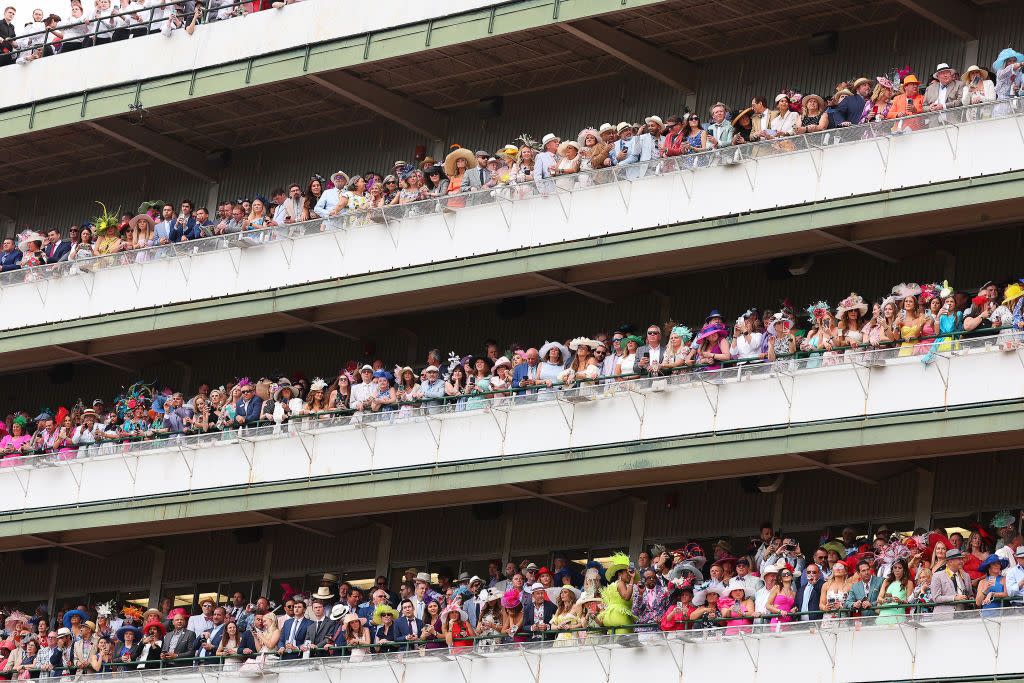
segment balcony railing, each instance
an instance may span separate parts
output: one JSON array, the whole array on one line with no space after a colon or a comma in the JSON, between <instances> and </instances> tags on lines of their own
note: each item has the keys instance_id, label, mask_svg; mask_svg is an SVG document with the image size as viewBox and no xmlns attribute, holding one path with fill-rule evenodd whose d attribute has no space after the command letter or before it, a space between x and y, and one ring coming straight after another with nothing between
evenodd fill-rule
<instances>
[{"instance_id":1,"label":"balcony railing","mask_svg":"<svg viewBox=\"0 0 1024 683\"><path fill-rule=\"evenodd\" d=\"M0 274L0 293L6 306L20 312L0 322L0 329L10 329L341 278L434 263L444 254L480 255L787 206L1024 169L1024 100L1020 98L883 122L558 177L542 181L347 214L335 218L137 250ZM194 272L227 272L229 278L202 278L202 288L190 286Z\"/></svg>"},{"instance_id":2,"label":"balcony railing","mask_svg":"<svg viewBox=\"0 0 1024 683\"><path fill-rule=\"evenodd\" d=\"M938 343L929 364L914 343L895 348L737 365L729 368L618 382L614 381L520 395L476 398L453 404L435 403L383 413L303 416L288 423L148 441L113 440L69 453L9 457L0 462L0 512L45 508L60 500L63 509L74 505L222 488L248 488L270 483L437 467L471 461L497 461L546 452L781 428L825 421L859 420L872 416L945 411L952 408L1024 400L1024 348L1017 333L1005 332L1000 335Z\"/></svg>"},{"instance_id":3,"label":"balcony railing","mask_svg":"<svg viewBox=\"0 0 1024 683\"><path fill-rule=\"evenodd\" d=\"M191 665L103 673L104 677L139 681L160 680L231 681L239 678L272 676L281 683L341 683L354 676L364 683L439 683L443 682L484 683L502 679L551 683L555 681L593 680L608 683L634 683L639 680L722 680L739 681L828 680L840 683L856 681L993 680L1024 674L1024 651L1018 646L1024 633L1024 608L1011 607L940 614L920 614L885 618L865 617L756 626L736 632L723 628L610 635L589 632L579 639L405 651L383 654L240 663Z\"/></svg>"}]
</instances>

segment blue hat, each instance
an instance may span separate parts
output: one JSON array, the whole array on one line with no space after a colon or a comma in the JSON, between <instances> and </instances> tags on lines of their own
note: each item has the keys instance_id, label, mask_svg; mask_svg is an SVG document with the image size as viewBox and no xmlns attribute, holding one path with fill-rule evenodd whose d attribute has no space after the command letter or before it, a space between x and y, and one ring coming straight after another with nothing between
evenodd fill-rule
<instances>
[{"instance_id":1,"label":"blue hat","mask_svg":"<svg viewBox=\"0 0 1024 683\"><path fill-rule=\"evenodd\" d=\"M1019 62L1024 62L1024 55L1009 47L1001 51L992 65L993 72L997 72L1004 67L1007 60L1014 57Z\"/></svg>"},{"instance_id":2,"label":"blue hat","mask_svg":"<svg viewBox=\"0 0 1024 683\"><path fill-rule=\"evenodd\" d=\"M712 309L711 311L705 319L705 323L716 317L721 318L723 317L717 309Z\"/></svg>"},{"instance_id":3,"label":"blue hat","mask_svg":"<svg viewBox=\"0 0 1024 683\"><path fill-rule=\"evenodd\" d=\"M135 642L141 641L143 634L141 630L134 626L127 625L122 627L115 632L115 636L117 640L123 643L124 641L124 632L130 631L133 633Z\"/></svg>"},{"instance_id":4,"label":"blue hat","mask_svg":"<svg viewBox=\"0 0 1024 683\"><path fill-rule=\"evenodd\" d=\"M83 623L89 620L89 616L84 612L80 610L74 609L75 610L70 610L64 614L63 618L63 622L64 626L70 629L72 625L71 622L71 617L74 615L78 615Z\"/></svg>"},{"instance_id":5,"label":"blue hat","mask_svg":"<svg viewBox=\"0 0 1024 683\"><path fill-rule=\"evenodd\" d=\"M1008 559L995 554L990 554L981 564L978 571L983 574L987 574L988 567L994 564L999 563L1002 569L1008 568L1009 563Z\"/></svg>"}]
</instances>

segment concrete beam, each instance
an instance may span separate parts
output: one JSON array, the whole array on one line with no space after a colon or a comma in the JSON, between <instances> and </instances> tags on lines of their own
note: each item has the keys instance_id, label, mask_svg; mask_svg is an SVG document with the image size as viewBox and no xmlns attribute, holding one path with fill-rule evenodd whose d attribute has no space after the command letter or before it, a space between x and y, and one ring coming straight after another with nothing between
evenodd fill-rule
<instances>
[{"instance_id":1,"label":"concrete beam","mask_svg":"<svg viewBox=\"0 0 1024 683\"><path fill-rule=\"evenodd\" d=\"M899 4L965 41L978 40L978 11L963 0L897 0Z\"/></svg>"},{"instance_id":2,"label":"concrete beam","mask_svg":"<svg viewBox=\"0 0 1024 683\"><path fill-rule=\"evenodd\" d=\"M434 140L443 140L446 134L448 121L447 116L419 103L407 99L393 92L343 71L338 71L321 75L307 75L307 79L319 87L356 103L403 126Z\"/></svg>"},{"instance_id":3,"label":"concrete beam","mask_svg":"<svg viewBox=\"0 0 1024 683\"><path fill-rule=\"evenodd\" d=\"M160 161L185 172L204 181L212 183L217 182L217 173L208 163L204 152L178 142L138 125L134 125L116 117L99 121L86 121L85 125L115 140L140 151Z\"/></svg>"},{"instance_id":4,"label":"concrete beam","mask_svg":"<svg viewBox=\"0 0 1024 683\"><path fill-rule=\"evenodd\" d=\"M698 80L698 71L696 65L686 60L668 53L641 40L609 26L595 19L586 19L571 23L561 23L557 25L571 35L617 58L621 61L655 79L687 94L695 93Z\"/></svg>"}]
</instances>

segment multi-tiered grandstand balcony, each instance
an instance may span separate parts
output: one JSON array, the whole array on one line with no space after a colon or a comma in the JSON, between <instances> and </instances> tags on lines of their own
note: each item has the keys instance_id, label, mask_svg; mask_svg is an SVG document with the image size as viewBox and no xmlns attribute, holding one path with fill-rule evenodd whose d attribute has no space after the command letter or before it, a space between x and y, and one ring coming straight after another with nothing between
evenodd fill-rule
<instances>
[{"instance_id":1,"label":"multi-tiered grandstand balcony","mask_svg":"<svg viewBox=\"0 0 1024 683\"><path fill-rule=\"evenodd\" d=\"M19 0L0 23L0 306L0 570L1 670L13 676L364 678L382 683L479 682L497 677L622 679L798 676L845 681L1020 679L1024 558L1021 438L1024 433L1024 53L1024 7L996 0L781 0L771 5L693 0L451 0L371 6L343 0L103 0L37 17Z\"/></svg>"}]
</instances>

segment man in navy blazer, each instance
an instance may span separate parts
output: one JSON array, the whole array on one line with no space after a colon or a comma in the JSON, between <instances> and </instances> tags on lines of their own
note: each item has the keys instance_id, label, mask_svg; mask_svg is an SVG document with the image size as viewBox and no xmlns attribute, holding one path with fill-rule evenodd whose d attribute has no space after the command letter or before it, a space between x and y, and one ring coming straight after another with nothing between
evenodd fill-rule
<instances>
[{"instance_id":1,"label":"man in navy blazer","mask_svg":"<svg viewBox=\"0 0 1024 683\"><path fill-rule=\"evenodd\" d=\"M0 249L0 271L6 272L19 269L23 254L16 247L14 240L10 238L3 239L2 249Z\"/></svg>"},{"instance_id":2,"label":"man in navy blazer","mask_svg":"<svg viewBox=\"0 0 1024 683\"><path fill-rule=\"evenodd\" d=\"M521 363L514 368L513 373L513 378L512 387L525 389L531 385L531 378L537 379L539 375L539 351L535 348L531 348L526 351L526 363Z\"/></svg>"},{"instance_id":3,"label":"man in navy blazer","mask_svg":"<svg viewBox=\"0 0 1024 683\"><path fill-rule=\"evenodd\" d=\"M43 248L47 263L55 263L62 260L66 260L66 256L69 254L72 245L70 241L61 239L60 233L54 229L49 229L46 234L46 243Z\"/></svg>"},{"instance_id":4,"label":"man in navy blazer","mask_svg":"<svg viewBox=\"0 0 1024 683\"><path fill-rule=\"evenodd\" d=\"M312 633L313 621L305 617L305 603L300 600L294 603L292 618L285 621L281 631L281 640L279 644L278 653L282 659L300 659L303 649L309 649L305 644L307 640L312 641L313 631Z\"/></svg>"},{"instance_id":5,"label":"man in navy blazer","mask_svg":"<svg viewBox=\"0 0 1024 683\"><path fill-rule=\"evenodd\" d=\"M846 97L835 107L833 119L836 127L844 127L860 124L864 115L866 104L871 93L872 89L871 81L866 78L859 78L853 85L854 94Z\"/></svg>"},{"instance_id":6,"label":"man in navy blazer","mask_svg":"<svg viewBox=\"0 0 1024 683\"><path fill-rule=\"evenodd\" d=\"M411 600L405 599L400 604L401 615L395 620L395 631L397 640L406 643L403 649L412 649L417 641L423 640L423 621L415 617L415 607Z\"/></svg>"},{"instance_id":7,"label":"man in navy blazer","mask_svg":"<svg viewBox=\"0 0 1024 683\"><path fill-rule=\"evenodd\" d=\"M250 382L241 387L242 396L236 404L236 423L240 425L254 425L258 422L261 411L263 405L263 401L260 397L255 395L254 387Z\"/></svg>"},{"instance_id":8,"label":"man in navy blazer","mask_svg":"<svg viewBox=\"0 0 1024 683\"><path fill-rule=\"evenodd\" d=\"M824 583L819 565L810 562L804 570L804 579L796 595L796 605L798 612L818 612L820 608L821 589ZM820 613L800 616L801 621L815 621L820 620L822 615Z\"/></svg>"},{"instance_id":9,"label":"man in navy blazer","mask_svg":"<svg viewBox=\"0 0 1024 683\"><path fill-rule=\"evenodd\" d=\"M532 632L534 640L550 640L554 638L554 634L548 632L553 628L551 622L556 610L555 606L547 600L546 590L541 584L535 583L528 589L532 599L524 606L522 627L523 631Z\"/></svg>"}]
</instances>

